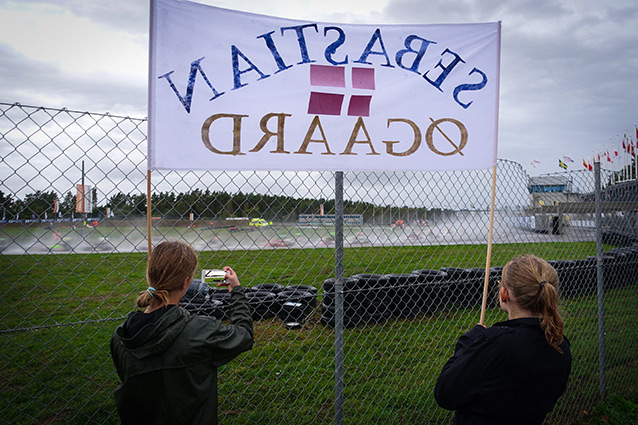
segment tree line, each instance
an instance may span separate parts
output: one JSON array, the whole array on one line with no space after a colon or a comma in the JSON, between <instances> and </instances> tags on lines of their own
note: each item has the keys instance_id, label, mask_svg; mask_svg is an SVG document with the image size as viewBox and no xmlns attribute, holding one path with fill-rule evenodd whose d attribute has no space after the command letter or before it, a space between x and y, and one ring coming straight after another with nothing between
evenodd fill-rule
<instances>
[{"instance_id":1,"label":"tree line","mask_svg":"<svg viewBox=\"0 0 638 425\"><path fill-rule=\"evenodd\" d=\"M195 189L187 192L158 192L151 195L152 216L170 219L189 219L191 213L196 220L215 220L236 217L262 218L273 221L296 221L299 214L319 214L323 204L324 214L335 214L335 201L331 199L296 198L279 195L267 195L251 193L233 193ZM25 195L22 200L0 191L0 209L4 219L21 219L70 218L79 214L75 212L76 204L76 195L68 191L62 198L53 191L38 191ZM424 220L447 211L436 208L431 209L391 206L380 206L368 202L344 200L344 214L362 214L365 222L374 221L388 223L392 220L400 219L409 220ZM144 193L128 194L120 192L113 194L98 206L97 190L93 187L93 209L87 213L90 217L127 219L146 216L147 198ZM56 204L58 209L56 214L54 210Z\"/></svg>"}]
</instances>

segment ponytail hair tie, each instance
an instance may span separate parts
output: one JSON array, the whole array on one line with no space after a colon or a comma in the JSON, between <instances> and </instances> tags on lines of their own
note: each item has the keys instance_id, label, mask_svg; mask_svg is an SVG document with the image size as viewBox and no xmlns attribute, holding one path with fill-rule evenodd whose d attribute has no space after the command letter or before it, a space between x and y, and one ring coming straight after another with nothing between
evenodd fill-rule
<instances>
[{"instance_id":1,"label":"ponytail hair tie","mask_svg":"<svg viewBox=\"0 0 638 425\"><path fill-rule=\"evenodd\" d=\"M152 292L153 292L157 291L154 289L156 288L150 287L146 290L153 299L154 297L154 296Z\"/></svg>"},{"instance_id":2,"label":"ponytail hair tie","mask_svg":"<svg viewBox=\"0 0 638 425\"><path fill-rule=\"evenodd\" d=\"M548 283L548 282L544 280L540 282L539 281L539 286L538 291L536 296L540 296L540 295L542 292L543 286Z\"/></svg>"}]
</instances>

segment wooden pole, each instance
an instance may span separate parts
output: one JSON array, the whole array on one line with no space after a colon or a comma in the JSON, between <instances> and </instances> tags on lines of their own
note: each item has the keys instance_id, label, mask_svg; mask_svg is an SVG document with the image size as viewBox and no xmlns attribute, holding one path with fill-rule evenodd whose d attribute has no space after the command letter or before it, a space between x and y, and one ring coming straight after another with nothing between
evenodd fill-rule
<instances>
[{"instance_id":1,"label":"wooden pole","mask_svg":"<svg viewBox=\"0 0 638 425\"><path fill-rule=\"evenodd\" d=\"M497 166L493 166L492 179L492 192L490 212L490 217L488 237L487 255L486 260L485 275L483 293L479 325L484 325L489 285L490 269L492 250L493 223L494 221L495 198L496 180L496 170Z\"/></svg>"},{"instance_id":2,"label":"wooden pole","mask_svg":"<svg viewBox=\"0 0 638 425\"><path fill-rule=\"evenodd\" d=\"M151 216L151 171L150 168L147 172L147 228L148 256L150 257L152 249L152 244L151 229L152 231L151 221L152 217Z\"/></svg>"}]
</instances>

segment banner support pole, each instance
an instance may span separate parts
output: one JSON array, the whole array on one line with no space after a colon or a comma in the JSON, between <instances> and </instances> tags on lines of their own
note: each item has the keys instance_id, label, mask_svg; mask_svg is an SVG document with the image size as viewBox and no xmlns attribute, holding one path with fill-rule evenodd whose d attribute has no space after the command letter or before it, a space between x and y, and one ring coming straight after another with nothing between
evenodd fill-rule
<instances>
[{"instance_id":1,"label":"banner support pole","mask_svg":"<svg viewBox=\"0 0 638 425\"><path fill-rule=\"evenodd\" d=\"M335 393L335 425L342 425L344 421L344 321L344 305L343 282L343 217L344 213L343 196L343 171L335 171L335 279L334 290L335 312Z\"/></svg>"},{"instance_id":2,"label":"banner support pole","mask_svg":"<svg viewBox=\"0 0 638 425\"><path fill-rule=\"evenodd\" d=\"M147 172L147 243L148 255L150 259L152 249L151 224L151 172L150 168Z\"/></svg>"},{"instance_id":3,"label":"banner support pole","mask_svg":"<svg viewBox=\"0 0 638 425\"><path fill-rule=\"evenodd\" d=\"M480 319L479 324L484 325L485 321L485 317L489 284L492 249L493 226L494 218L495 201L496 179L496 172L497 166L494 164L492 172L492 191L490 212L490 216L486 262L484 283Z\"/></svg>"}]
</instances>

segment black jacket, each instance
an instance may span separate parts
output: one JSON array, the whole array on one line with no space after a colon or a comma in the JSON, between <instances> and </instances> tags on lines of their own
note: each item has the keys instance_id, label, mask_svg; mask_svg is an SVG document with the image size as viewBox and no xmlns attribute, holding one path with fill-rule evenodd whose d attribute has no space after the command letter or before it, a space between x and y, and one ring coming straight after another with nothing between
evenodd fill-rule
<instances>
[{"instance_id":1,"label":"black jacket","mask_svg":"<svg viewBox=\"0 0 638 425\"><path fill-rule=\"evenodd\" d=\"M456 411L454 425L497 425L501 424L540 425L565 389L570 371L572 359L567 338L561 343L562 355L546 341L539 319L521 318L498 323L487 329L478 325L459 338L454 354L444 366L435 386L435 398L441 407Z\"/></svg>"},{"instance_id":2,"label":"black jacket","mask_svg":"<svg viewBox=\"0 0 638 425\"><path fill-rule=\"evenodd\" d=\"M227 326L215 318L191 314L181 307L172 306L147 314L140 312L132 312L125 323L116 329L111 340L111 354L119 376L122 382L115 392L115 400L122 424L217 424L217 368L228 362L241 353L252 348L253 334L250 308L242 287L235 287L231 293L231 325Z\"/></svg>"}]
</instances>

